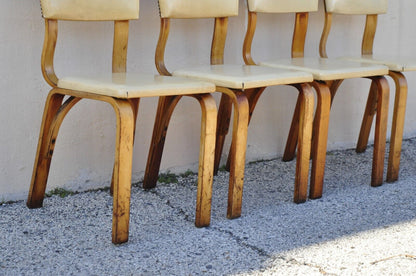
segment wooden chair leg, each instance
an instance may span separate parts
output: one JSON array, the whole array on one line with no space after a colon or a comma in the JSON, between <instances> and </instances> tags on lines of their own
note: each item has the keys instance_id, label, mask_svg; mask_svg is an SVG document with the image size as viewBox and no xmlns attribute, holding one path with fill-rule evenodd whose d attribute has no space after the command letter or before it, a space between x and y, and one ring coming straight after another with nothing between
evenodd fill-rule
<instances>
[{"instance_id":1,"label":"wooden chair leg","mask_svg":"<svg viewBox=\"0 0 416 276\"><path fill-rule=\"evenodd\" d=\"M388 114L389 94L389 86L387 80L383 77L377 77L372 79L376 84L378 89L377 104L376 122L375 131L374 146L373 161L372 171L371 186L375 187L381 185L383 181L384 162L386 141L387 123Z\"/></svg>"},{"instance_id":2,"label":"wooden chair leg","mask_svg":"<svg viewBox=\"0 0 416 276\"><path fill-rule=\"evenodd\" d=\"M242 198L244 180L245 158L247 142L247 133L249 117L249 106L247 98L243 92L239 91L234 92L229 89L219 87L216 89L220 92L225 93L232 98L234 106L234 113L231 154L230 175L228 197L227 217L231 219L241 216Z\"/></svg>"},{"instance_id":3,"label":"wooden chair leg","mask_svg":"<svg viewBox=\"0 0 416 276\"><path fill-rule=\"evenodd\" d=\"M259 88L247 90L244 92L248 100L249 106L249 124L250 124L253 113L257 103L260 97L264 91L266 87L261 87L263 88ZM226 170L229 171L230 169L231 157L230 159L231 151L231 146L230 149L227 160L226 166Z\"/></svg>"},{"instance_id":4,"label":"wooden chair leg","mask_svg":"<svg viewBox=\"0 0 416 276\"><path fill-rule=\"evenodd\" d=\"M386 181L391 182L398 180L400 163L400 159L402 142L404 125L407 95L408 90L406 78L402 73L398 72L394 72L390 71L389 75L391 76L395 83L396 88L395 97L393 116L391 135L390 144L390 148Z\"/></svg>"},{"instance_id":5,"label":"wooden chair leg","mask_svg":"<svg viewBox=\"0 0 416 276\"><path fill-rule=\"evenodd\" d=\"M134 113L130 104L127 100L114 99L113 106L116 114L117 120L116 147L115 152L114 181L113 212L112 242L115 244L119 244L128 241L129 229L130 205L131 179L133 151L134 129Z\"/></svg>"},{"instance_id":6,"label":"wooden chair leg","mask_svg":"<svg viewBox=\"0 0 416 276\"><path fill-rule=\"evenodd\" d=\"M297 100L295 108L292 119L292 122L290 127L288 136L284 152L282 159L282 161L286 162L291 161L295 158L297 143L298 138L299 134L298 132L299 130L299 124L300 108L302 100L302 96L303 95L299 94Z\"/></svg>"},{"instance_id":7,"label":"wooden chair leg","mask_svg":"<svg viewBox=\"0 0 416 276\"><path fill-rule=\"evenodd\" d=\"M200 102L202 114L201 125L200 150L199 160L198 181L195 223L196 227L204 227L210 225L211 211L212 185L213 179L213 171L215 148L216 127L217 117L217 109L215 99L209 94L203 94L192 96Z\"/></svg>"},{"instance_id":8,"label":"wooden chair leg","mask_svg":"<svg viewBox=\"0 0 416 276\"><path fill-rule=\"evenodd\" d=\"M218 111L217 122L216 141L215 152L214 171L214 175L217 175L221 159L225 138L229 130L231 115L232 107L233 103L231 98L226 94L222 94Z\"/></svg>"},{"instance_id":9,"label":"wooden chair leg","mask_svg":"<svg viewBox=\"0 0 416 276\"><path fill-rule=\"evenodd\" d=\"M374 115L376 114L377 106L377 86L373 81L371 84L366 106L364 113L360 131L359 136L357 143L356 150L357 153L361 153L366 150L373 121Z\"/></svg>"},{"instance_id":10,"label":"wooden chair leg","mask_svg":"<svg viewBox=\"0 0 416 276\"><path fill-rule=\"evenodd\" d=\"M42 207L52 158L56 141L60 127L66 115L69 111L81 98L70 97L62 104L64 98L63 94L56 93L53 89L49 94L45 104L45 106L40 133L37 152L34 165L32 178L27 203L28 208L38 208Z\"/></svg>"},{"instance_id":11,"label":"wooden chair leg","mask_svg":"<svg viewBox=\"0 0 416 276\"><path fill-rule=\"evenodd\" d=\"M317 93L317 106L314 120L312 150L312 161L311 180L309 197L312 199L316 199L322 197L324 177L326 157L328 134L329 121L330 117L331 99L332 98L330 90L326 84L318 82L314 82L313 85Z\"/></svg>"},{"instance_id":12,"label":"wooden chair leg","mask_svg":"<svg viewBox=\"0 0 416 276\"><path fill-rule=\"evenodd\" d=\"M136 130L136 126L138 111L140 100L140 98L135 98L137 99L129 99L129 102L133 111L134 121L134 129L133 144ZM110 188L110 194L113 195L114 185L114 178L115 166L113 166L113 171L111 183Z\"/></svg>"},{"instance_id":13,"label":"wooden chair leg","mask_svg":"<svg viewBox=\"0 0 416 276\"><path fill-rule=\"evenodd\" d=\"M169 96L167 97L160 97L157 110L154 126L152 140L150 145L147 163L143 183L143 188L147 189L151 189L155 187L157 182L165 141L166 136L171 116L175 108L181 97L182 96Z\"/></svg>"},{"instance_id":14,"label":"wooden chair leg","mask_svg":"<svg viewBox=\"0 0 416 276\"><path fill-rule=\"evenodd\" d=\"M294 203L300 203L305 202L307 198L308 181L309 171L309 166L311 150L312 133L314 116L314 95L312 89L309 84L298 84L298 90L300 91L300 95L301 103L300 101L299 120L298 141L296 169L294 191Z\"/></svg>"}]
</instances>

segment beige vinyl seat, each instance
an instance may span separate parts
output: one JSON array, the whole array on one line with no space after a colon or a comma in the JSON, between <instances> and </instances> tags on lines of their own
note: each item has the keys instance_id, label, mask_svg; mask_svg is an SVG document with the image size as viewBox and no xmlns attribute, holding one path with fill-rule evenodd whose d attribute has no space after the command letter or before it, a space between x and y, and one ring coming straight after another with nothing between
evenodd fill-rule
<instances>
[{"instance_id":1,"label":"beige vinyl seat","mask_svg":"<svg viewBox=\"0 0 416 276\"><path fill-rule=\"evenodd\" d=\"M228 17L238 15L239 0L159 0L161 23L160 35L156 51L156 67L161 75L171 75L212 82L216 84L216 91L222 93L218 116L222 123L217 126L215 168L215 174L218 169L223 148L224 140L229 128L231 112L234 106L234 116L231 148L228 165L230 173L227 214L227 218L235 218L241 216L241 211L248 123L256 101L267 86L286 84L294 86L300 91L302 106L300 111L299 136L299 143L294 197L295 202L305 201L307 197L307 189L312 125L314 104L313 93L308 83L313 80L312 75L308 73L283 69L263 68L255 66L224 64L224 50L227 31ZM188 19L189 24L201 18L211 18L215 24L211 48L211 63L204 66L178 69L171 72L167 70L164 59L166 45L170 30L171 19L180 19ZM144 179L144 188L155 188L167 129L171 115L180 97L174 97L161 97L159 101L158 113L156 118L150 152Z\"/></svg>"},{"instance_id":2,"label":"beige vinyl seat","mask_svg":"<svg viewBox=\"0 0 416 276\"><path fill-rule=\"evenodd\" d=\"M326 16L326 22L332 22L333 14L354 15L366 15L365 33L363 38L362 51L361 56L351 57L345 57L345 59L355 61L386 65L389 69L389 76L394 80L396 88L393 115L393 120L390 139L390 147L386 180L388 182L393 182L397 180L399 176L401 149L405 116L407 93L407 81L403 73L411 71L416 71L416 57L407 57L403 56L399 53L377 54L373 54L373 47L377 24L379 14L387 13L388 1L384 0L359 1L355 0L325 0ZM370 89L366 110L363 118L361 130L357 144L356 152L361 152L365 151L374 115L377 112L376 105L377 98L374 93L374 89ZM323 34L322 39L326 41L329 31ZM321 54L326 56L325 49Z\"/></svg>"},{"instance_id":3,"label":"beige vinyl seat","mask_svg":"<svg viewBox=\"0 0 416 276\"><path fill-rule=\"evenodd\" d=\"M139 13L139 0L92 0L88 1L66 0L57 1L51 0L41 0L41 6L45 23L45 39L41 62L43 75L47 83L53 86L46 100L31 184L27 202L29 208L42 208L52 156L60 126L67 113L82 99L90 99L106 102L112 105L116 114L116 137L115 158L112 181L113 205L112 242L116 244L126 242L129 235L130 198L133 142L139 102L140 98L147 97L192 94L200 103L202 111L202 120L196 216L195 222L196 226L205 226L210 224L211 198L217 109L215 101L209 93L215 91L215 85L183 78L178 78L147 74L126 73L126 66L129 25L129 20L138 19ZM94 73L76 76L65 76L58 78L54 71L54 54L58 31L58 20L95 21L114 21L114 36L112 70L102 74Z\"/></svg>"},{"instance_id":4,"label":"beige vinyl seat","mask_svg":"<svg viewBox=\"0 0 416 276\"><path fill-rule=\"evenodd\" d=\"M257 62L258 65L271 67L305 71L311 73L314 77L313 85L317 93L318 100L314 123L312 150L312 166L309 198L318 198L322 196L327 144L329 117L332 100L338 88L345 79L358 78L368 78L372 80L379 99L377 104L380 111L377 115L377 124L375 134L375 148L373 158L373 167L371 181L372 186L382 185L383 179L383 169L386 134L389 90L387 80L382 76L388 74L388 68L382 65L316 57L304 57L305 39L307 31L309 13L318 10L318 0L295 0L291 1L279 0L248 0L248 23L246 35L243 47L243 56L246 64L255 65L252 55L252 44L257 23L257 14L270 13L274 14L289 13L296 14L292 45L291 58L281 59L273 59ZM295 155L297 139L297 129L299 100L295 111L283 158L286 161L292 160Z\"/></svg>"}]
</instances>

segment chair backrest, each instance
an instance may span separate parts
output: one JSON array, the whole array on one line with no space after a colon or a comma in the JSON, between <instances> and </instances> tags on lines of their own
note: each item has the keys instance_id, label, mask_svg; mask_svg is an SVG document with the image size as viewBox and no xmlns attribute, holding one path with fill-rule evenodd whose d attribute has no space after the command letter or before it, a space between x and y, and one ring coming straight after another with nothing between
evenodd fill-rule
<instances>
[{"instance_id":1,"label":"chair backrest","mask_svg":"<svg viewBox=\"0 0 416 276\"><path fill-rule=\"evenodd\" d=\"M159 0L160 14L161 18L202 18L223 17L238 16L238 4L239 0Z\"/></svg>"},{"instance_id":2,"label":"chair backrest","mask_svg":"<svg viewBox=\"0 0 416 276\"><path fill-rule=\"evenodd\" d=\"M159 38L156 50L155 61L156 67L159 73L163 75L172 75L166 68L164 58L165 50L170 30L170 19L186 19L209 18L215 18L215 24L211 47L211 64L222 64L224 60L224 53L228 22L228 17L234 16L238 16L239 0L158 0L161 20L161 25Z\"/></svg>"},{"instance_id":3,"label":"chair backrest","mask_svg":"<svg viewBox=\"0 0 416 276\"><path fill-rule=\"evenodd\" d=\"M108 20L110 21L117 20L123 20L138 19L139 15L139 0L40 0L43 18L47 19L66 20L95 21Z\"/></svg>"},{"instance_id":4,"label":"chair backrest","mask_svg":"<svg viewBox=\"0 0 416 276\"><path fill-rule=\"evenodd\" d=\"M382 14L387 12L388 4L388 0L325 0L325 4L326 12L330 13L351 14Z\"/></svg>"},{"instance_id":5,"label":"chair backrest","mask_svg":"<svg viewBox=\"0 0 416 276\"><path fill-rule=\"evenodd\" d=\"M305 42L308 23L308 12L318 11L318 0L247 0L248 14L248 25L243 47L243 57L246 64L254 65L255 63L251 54L251 47L257 23L257 13L296 13L295 25L292 42L292 57L303 57L304 53Z\"/></svg>"},{"instance_id":6,"label":"chair backrest","mask_svg":"<svg viewBox=\"0 0 416 276\"><path fill-rule=\"evenodd\" d=\"M247 0L248 9L252 12L267 13L282 13L303 12L310 12L318 10L318 0ZM362 0L365 1L367 0Z\"/></svg>"},{"instance_id":7,"label":"chair backrest","mask_svg":"<svg viewBox=\"0 0 416 276\"><path fill-rule=\"evenodd\" d=\"M332 23L332 14L366 15L366 21L363 35L361 51L361 55L372 55L373 51L374 38L375 36L377 26L378 14L383 14L387 12L388 4L388 0L325 0L325 23L320 42L320 57L327 57L326 46Z\"/></svg>"},{"instance_id":8,"label":"chair backrest","mask_svg":"<svg viewBox=\"0 0 416 276\"><path fill-rule=\"evenodd\" d=\"M58 32L58 20L89 21L114 21L114 39L113 48L112 71L116 73L126 72L128 35L129 31L129 20L139 18L139 0L40 0L42 12L42 15L45 19L45 37L42 54L41 65L43 75L46 81L53 87L57 87L58 79L54 70L54 58Z\"/></svg>"}]
</instances>

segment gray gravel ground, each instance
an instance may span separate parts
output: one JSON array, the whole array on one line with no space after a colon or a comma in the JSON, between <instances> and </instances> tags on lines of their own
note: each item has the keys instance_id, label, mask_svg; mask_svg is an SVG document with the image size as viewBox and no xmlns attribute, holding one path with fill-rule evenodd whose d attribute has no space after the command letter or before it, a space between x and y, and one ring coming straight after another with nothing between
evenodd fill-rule
<instances>
[{"instance_id":1,"label":"gray gravel ground","mask_svg":"<svg viewBox=\"0 0 416 276\"><path fill-rule=\"evenodd\" d=\"M196 191L196 176L181 177L178 183L169 184L161 183L153 191L145 191L137 185L132 189L130 239L126 245L114 246L111 241L112 197L105 191L88 192L62 198L55 196L45 199L44 208L33 210L27 209L24 202L0 205L0 275L242 275L415 275L416 270L416 138L404 141L399 182L375 188L369 186L371 168L372 147L363 154L357 154L352 150L328 152L324 194L323 198L297 205L292 202L295 162L284 163L277 159L247 164L242 217L233 221L225 218L227 198L228 173L221 171L214 181L211 227L198 229L193 226Z\"/></svg>"}]
</instances>

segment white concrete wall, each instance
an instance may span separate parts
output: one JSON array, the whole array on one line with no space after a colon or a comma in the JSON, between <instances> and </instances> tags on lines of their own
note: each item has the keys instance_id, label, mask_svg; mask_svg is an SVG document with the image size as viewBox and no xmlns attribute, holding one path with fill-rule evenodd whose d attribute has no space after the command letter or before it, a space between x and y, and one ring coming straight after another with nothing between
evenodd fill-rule
<instances>
[{"instance_id":1,"label":"white concrete wall","mask_svg":"<svg viewBox=\"0 0 416 276\"><path fill-rule=\"evenodd\" d=\"M49 89L42 77L40 69L40 57L43 40L43 24L38 0L1 0L0 5L0 83L2 99L0 105L1 132L0 137L0 201L7 200L24 199L29 188L44 102ZM85 100L77 105L69 114L62 126L55 151L47 190L58 187L80 190L109 185L113 161L115 121L113 112L109 105ZM112 23L93 23L61 22L56 57L56 73L60 75L78 71L111 70ZM297 93L294 89L283 87L267 88L260 100L249 129L247 161L281 156L290 122ZM167 139L161 170L178 172L190 169L196 171L198 158L200 115L199 106L195 100L186 98L179 104L174 114ZM369 86L369 80L348 80L342 85L334 102L329 133L329 149L354 147ZM416 21L413 14L416 9L416 0L391 0L389 6L389 14L380 16L378 31L375 42L375 53L399 52L403 54L416 57L414 50L416 46ZM183 65L206 64L209 60L212 25L210 20L202 20L191 24L185 20L173 22L166 56L168 68L177 68ZM131 38L129 46L128 71L155 72L153 60L159 29L159 21L156 1L141 0L140 20L131 23ZM293 22L293 15L261 15L253 47L254 60L289 56ZM333 30L329 39L328 54L333 57L348 54L359 54L364 17L335 16ZM149 146L157 99L143 99L140 106L134 155L133 181L142 179ZM226 63L242 63L241 50L246 22L245 1L241 0L240 17L230 18L229 33L226 51ZM321 2L319 12L311 14L306 49L306 56L317 56L319 39L323 24L323 6ZM416 103L416 73L408 73L409 94L404 137L413 137L416 133L416 111L413 107Z\"/></svg>"}]
</instances>

